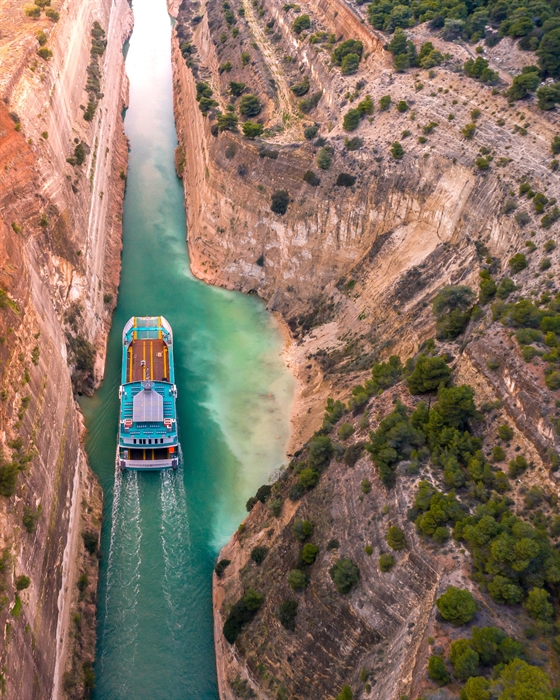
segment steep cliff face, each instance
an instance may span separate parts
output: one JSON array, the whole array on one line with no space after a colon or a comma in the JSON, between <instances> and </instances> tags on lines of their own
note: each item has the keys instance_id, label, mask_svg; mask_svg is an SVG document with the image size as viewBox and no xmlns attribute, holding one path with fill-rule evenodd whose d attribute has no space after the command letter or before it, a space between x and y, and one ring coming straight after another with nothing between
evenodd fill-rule
<instances>
[{"instance_id":1,"label":"steep cliff face","mask_svg":"<svg viewBox=\"0 0 560 700\"><path fill-rule=\"evenodd\" d=\"M23 4L6 1L0 4L3 23L0 39L0 252L2 263L0 278L1 430L0 507L2 566L1 576L2 686L7 698L81 697L92 681L91 670L95 645L96 543L101 525L101 490L88 467L81 440L83 429L73 392L90 389L101 376L107 335L120 272L121 210L128 152L120 115L127 98L122 47L131 29L131 13L127 2L70 2L49 7L50 19L39 9L39 19L25 16ZM90 555L81 536L88 531ZM90 101L97 105L84 120Z\"/></svg>"},{"instance_id":2,"label":"steep cliff face","mask_svg":"<svg viewBox=\"0 0 560 700\"><path fill-rule=\"evenodd\" d=\"M409 355L430 332L431 314L425 305L439 285L475 279L482 249L499 258L504 272L508 254L520 247L528 231L503 212L508 193L518 189L518 180L530 175L533 187L557 197L557 182L550 175L550 143L555 131L554 120L529 103L522 113L507 107L507 98L455 71L474 52L470 47L442 41L422 25L409 33L418 46L427 40L448 57L439 71L418 70L395 75L381 38L345 3L307 3L298 7L310 16L312 35L293 33L294 11L274 0L258 7L248 2L229 3L235 16L235 38L219 2L193 3L186 0L178 6L174 54L176 113L180 145L177 160L185 185L191 262L196 274L210 282L259 294L288 320L293 333L302 338L312 326L323 326L320 344L307 336L294 363L305 367L309 355L347 345L350 338L366 355L376 355L388 344ZM257 94L263 111L251 120L263 122L263 139L250 140L231 130L220 131L213 115L231 105L239 111L241 99L231 94L230 82L245 83L244 93ZM330 61L329 37L361 39L365 46L358 72L345 77ZM365 115L351 133L343 129L343 115L371 95L373 116ZM195 85L208 83L215 105L202 114ZM283 189L290 198L284 215L271 212L272 196ZM530 59L510 42L509 63L519 68ZM474 162L489 147L495 163L489 171L480 170ZM461 131L479 109L474 136L466 139ZM326 147L332 164L323 171L316 160ZM290 89L308 79L310 88L302 99ZM398 138L406 154L395 160L390 149ZM302 128L317 125L317 136L305 141ZM392 101L389 109L379 109L380 98L389 95ZM523 118L531 122L528 135L521 136ZM500 73L506 85L512 78L504 71ZM315 108L311 105L313 96L321 96ZM405 100L404 112L395 108Z\"/></svg>"},{"instance_id":3,"label":"steep cliff face","mask_svg":"<svg viewBox=\"0 0 560 700\"><path fill-rule=\"evenodd\" d=\"M523 496L534 487L554 504L558 494L558 357L554 322L541 322L544 315L557 315L558 211L554 210L560 191L551 143L558 132L557 112L539 110L534 98L513 102L507 92L513 77L538 60L508 37L493 45L448 42L424 23L406 32L418 51L428 41L439 56L431 67L396 70L385 44L392 38L371 28L365 4L312 0L303 3L181 0L171 7L178 20L174 40L175 107L179 138L177 168L184 181L191 262L194 272L208 282L258 294L287 321L294 338L289 361L301 380L294 426L294 447L299 448L321 424L327 395L353 402L343 420L354 424L353 443L367 443L398 396L412 410L411 397L404 386L363 403L364 387L373 363L394 353L414 363L436 330L431 301L445 285L467 285L473 290L469 322L453 343L443 334L437 349L453 367L453 382L472 386L485 418L473 423L488 460L500 421L515 426L515 442L507 445L505 461L522 451L533 467L506 488L516 513L540 523L555 514L547 505L536 519ZM444 655L456 634L436 618L434 601L450 583L474 590L479 602L478 624L499 625L519 637L528 619L507 612L469 580L472 560L463 545L450 542L441 550L407 519L418 482L403 463L394 489L385 488L371 459L362 456L352 469L341 459L331 461L314 488L308 482L303 496L291 490L308 452L298 450L287 475L272 487L276 508L258 503L220 557L231 562L214 584L215 634L221 697L298 698L336 696L347 682L356 697L396 698L437 692L425 673L430 648ZM264 605L232 645L223 635L223 625L242 595L252 588L264 594ZM340 556L360 563L360 583L348 597L338 595L328 571ZM408 545L389 574L380 571L378 563L389 524L403 528ZM291 533L295 520L313 520L319 558L309 571L301 564L301 546ZM479 55L489 62L498 88L467 77L462 65ZM343 71L334 52L349 39L363 42L357 70ZM280 625L280 604L291 598L298 602L295 632ZM292 568L308 572L306 591L294 595L285 576ZM527 656L557 673L557 660L532 644ZM430 465L421 475L446 492L453 486ZM465 509L477 508L474 481L461 497ZM335 453L340 457L349 444L328 426ZM269 549L260 567L250 556L256 546ZM480 271L488 280L478 299ZM520 266L510 258L524 252ZM326 545L337 539L340 551Z\"/></svg>"}]
</instances>

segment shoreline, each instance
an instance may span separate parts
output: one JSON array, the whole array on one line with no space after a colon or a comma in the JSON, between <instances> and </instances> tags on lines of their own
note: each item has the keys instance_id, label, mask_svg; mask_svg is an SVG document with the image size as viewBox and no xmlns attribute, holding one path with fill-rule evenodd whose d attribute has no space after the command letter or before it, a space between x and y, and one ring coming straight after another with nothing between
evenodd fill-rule
<instances>
[{"instance_id":1,"label":"shoreline","mask_svg":"<svg viewBox=\"0 0 560 700\"><path fill-rule=\"evenodd\" d=\"M295 387L289 419L290 425L290 433L287 441L286 454L288 461L293 455L312 435L322 425L323 407L330 389L324 379L323 374L315 361L307 358L305 344L297 341L293 336L287 322L280 312L266 310L276 324L282 337L282 347L280 354L283 363L295 381ZM197 256L193 254L187 230L187 245L190 271L197 280L209 285L245 294L246 293L229 285L216 274L209 275L197 262ZM266 305L268 300L258 297ZM185 208L187 205L187 200L185 195Z\"/></svg>"}]
</instances>

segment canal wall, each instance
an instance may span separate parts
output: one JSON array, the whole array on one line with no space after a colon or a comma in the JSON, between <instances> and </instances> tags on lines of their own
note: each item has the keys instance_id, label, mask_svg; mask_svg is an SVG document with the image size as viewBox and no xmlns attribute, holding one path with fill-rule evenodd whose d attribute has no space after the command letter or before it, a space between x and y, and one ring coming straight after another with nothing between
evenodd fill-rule
<instances>
[{"instance_id":1,"label":"canal wall","mask_svg":"<svg viewBox=\"0 0 560 700\"><path fill-rule=\"evenodd\" d=\"M418 486L405 461L398 467L395 488L386 488L364 447L398 400L411 410L415 404L404 382L386 392L373 384L374 397L366 394L373 364L395 355L410 362L432 347L451 363L454 383L471 385L481 411L493 412L474 430L492 446L499 423L515 425L518 433L504 464L519 451L535 466L515 496L522 514L524 491L534 484L553 499L558 495L557 453L560 443L551 407L555 398L539 367L523 360L519 346L480 301L464 334L453 344L440 329L437 346L424 344L437 333L432 301L446 285L469 285L475 301L482 274L500 280L513 273L508 261L516 251L554 250L551 217L538 220L532 207L516 196L521 181L557 201L560 189L550 176L550 145L557 130L556 120L529 101L523 102L531 129L531 173L527 171L528 148L507 102L507 95L470 79L458 70L472 56L470 47L446 41L422 24L407 33L418 49L429 40L446 60L437 69L396 72L382 38L370 26L363 6L340 1L306 0L296 6L277 0L255 3L244 0L173 0L171 8L177 19L173 43L175 107L179 143L175 166L184 183L191 263L194 274L210 283L257 294L284 317L294 340L288 356L300 379L300 406L295 417L294 460L268 493L261 491L248 504L249 515L219 555L224 561L213 581L215 646L221 699L336 697L347 684L356 697L420 697L436 691L425 675L433 637L446 653L453 635L439 625L434 602L449 584L471 589L480 602L478 624L503 625L513 637L523 638L520 610L505 621L502 608L468 579L473 564L465 549L431 547L407 518ZM390 574L378 568L389 525L401 528L408 542ZM349 38L363 40L363 58L347 76L335 64L333 48ZM357 563L361 581L348 596L335 589L333 572L339 558ZM311 569L302 565L299 527L306 519L313 523L317 557ZM242 93L259 97L250 120L262 126L261 138L243 137ZM305 443L326 419L315 449L329 432L335 457L322 461ZM541 293L535 255L517 289L538 299ZM244 593L252 589L263 596L255 621L243 627ZM345 427L324 410L326 396L343 401ZM528 61L527 54L508 43L508 64L515 73ZM495 71L503 67L504 44L497 54L482 48ZM426 470L439 488L449 489L439 473ZM532 220L534 243L527 241L523 221ZM545 300L558 292L550 276ZM305 477L317 466L317 486ZM282 615L289 601L296 619ZM510 214L517 205L523 210L518 221ZM307 15L305 30L293 23ZM306 572L300 586L294 568Z\"/></svg>"},{"instance_id":2,"label":"canal wall","mask_svg":"<svg viewBox=\"0 0 560 700\"><path fill-rule=\"evenodd\" d=\"M102 491L88 466L82 444L83 428L75 398L76 392L90 392L102 377L107 335L116 298L120 269L121 213L126 173L127 147L121 116L127 93L122 47L132 28L132 14L125 0L69 0L51 3L52 21L42 12L37 20L26 16L22 5L0 1L3 28L0 40L0 292L0 375L2 392L0 410L0 556L0 603L2 690L6 697L36 699L81 697L93 681L98 539L101 526ZM97 57L92 52L92 27L99 22ZM96 107L90 120L83 119L94 94ZM82 535L87 532L89 551L85 549Z\"/></svg>"}]
</instances>

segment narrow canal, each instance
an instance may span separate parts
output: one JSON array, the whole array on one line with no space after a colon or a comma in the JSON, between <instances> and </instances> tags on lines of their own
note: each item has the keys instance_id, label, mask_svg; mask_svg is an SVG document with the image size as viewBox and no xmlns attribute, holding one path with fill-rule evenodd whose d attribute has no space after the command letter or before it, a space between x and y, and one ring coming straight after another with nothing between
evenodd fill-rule
<instances>
[{"instance_id":1,"label":"narrow canal","mask_svg":"<svg viewBox=\"0 0 560 700\"><path fill-rule=\"evenodd\" d=\"M284 462L294 381L281 361L282 337L273 320L258 300L204 285L191 276L187 251L183 192L172 165L176 138L173 115L170 38L171 24L164 0L133 0L135 23L126 62L130 85L130 104L124 124L131 145L124 213L124 249L120 293L109 342L105 381L94 397L81 402L88 430L86 450L105 492L95 700L213 700L217 699L211 604L211 574L216 555L244 516L244 501ZM180 437L184 463L177 473L115 474L114 462L116 442L122 328L131 315L165 315L174 329Z\"/></svg>"}]
</instances>

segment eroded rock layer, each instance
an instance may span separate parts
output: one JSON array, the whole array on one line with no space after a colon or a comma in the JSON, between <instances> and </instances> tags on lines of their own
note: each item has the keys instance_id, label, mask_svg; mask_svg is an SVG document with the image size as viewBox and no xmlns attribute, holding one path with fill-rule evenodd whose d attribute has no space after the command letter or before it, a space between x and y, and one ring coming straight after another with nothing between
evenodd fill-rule
<instances>
[{"instance_id":1,"label":"eroded rock layer","mask_svg":"<svg viewBox=\"0 0 560 700\"><path fill-rule=\"evenodd\" d=\"M478 624L504 626L513 636L522 636L527 617L498 605L485 589L493 574L480 571L480 555L474 558L480 590L470 580L473 561L465 546L454 542L439 548L408 518L419 482L402 466L393 489L378 477L379 461L362 456L352 469L341 457L352 445L375 445L375 433L398 397L411 410L417 405L404 384L376 398L379 385L371 385L371 366L393 354L410 361L400 380L411 374L421 351L441 355L453 370L452 382L472 386L481 415L470 426L483 444L480 460L496 458L489 470L500 473L499 460L513 461L506 491L512 509L530 522L553 522L558 495L558 338L554 319L558 311L558 150L558 115L555 109L539 109L534 95L520 101L511 88L514 77L529 74L538 59L525 43L497 36L485 43L446 40L443 24L407 26L402 50L369 22L367 4L338 1L181 0L171 4L177 20L173 41L175 108L179 139L175 165L185 185L189 249L194 273L212 283L257 294L286 320L294 338L289 360L301 383L293 424L295 459L272 491L274 504L262 497L220 556L231 563L214 580L215 633L221 697L295 698L336 697L347 684L355 697L456 697L460 690L458 675L444 692L425 673L430 649L445 658L456 634L437 617L434 602L449 584L472 589L480 602ZM316 430L330 436L336 457L317 474L306 472L308 438ZM337 593L329 572L340 557L359 563L360 583L348 596ZM389 524L402 529L409 544L389 573L378 566ZM456 333L432 301L448 285L470 300L453 318L462 324ZM314 522L318 559L307 569L292 526L305 518ZM461 503L473 513L492 479L477 484L466 462ZM351 445L339 433L340 420L322 422L328 396L344 401ZM556 674L559 666L547 640L528 649L526 658ZM437 489L452 490L450 472L439 475L432 462L422 473ZM468 75L463 66L478 59L491 71L487 84ZM515 426L515 440L492 449L499 423ZM295 629L282 625L280 606L298 601ZM248 590L265 596L256 614L239 603ZM306 572L307 584L294 591L286 576L293 570ZM335 53L351 39L362 44L347 62ZM542 516L531 514L529 492L542 494ZM518 452L523 451L531 468L515 480ZM224 623L233 617L242 633L224 635ZM434 61L406 68L421 50ZM543 71L531 91L554 81ZM534 579L554 596L553 573L548 583ZM430 406L437 400L435 384L426 400ZM375 12L390 12L373 2Z\"/></svg>"},{"instance_id":2,"label":"eroded rock layer","mask_svg":"<svg viewBox=\"0 0 560 700\"><path fill-rule=\"evenodd\" d=\"M8 698L82 697L93 682L98 541L101 524L101 489L88 467L82 443L83 428L75 397L77 392L90 392L102 376L107 336L120 273L121 213L128 151L121 118L127 92L122 47L131 30L132 16L127 2L94 1L51 3L47 10L8 0L1 2L2 30L0 37L0 308L1 440L0 490L1 618L3 641L1 646L2 688Z\"/></svg>"}]
</instances>

